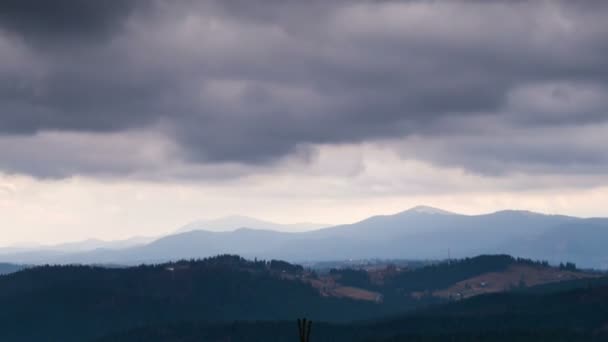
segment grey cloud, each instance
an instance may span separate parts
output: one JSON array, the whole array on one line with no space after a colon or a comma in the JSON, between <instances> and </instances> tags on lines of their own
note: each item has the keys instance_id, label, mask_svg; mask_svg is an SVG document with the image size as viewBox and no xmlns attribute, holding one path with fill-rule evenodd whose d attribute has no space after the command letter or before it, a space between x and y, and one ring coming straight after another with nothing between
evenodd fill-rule
<instances>
[{"instance_id":1,"label":"grey cloud","mask_svg":"<svg viewBox=\"0 0 608 342\"><path fill-rule=\"evenodd\" d=\"M180 161L198 164L228 163L267 164L294 153L309 144L356 143L368 140L422 136L442 146L459 146L459 141L449 137L472 131L465 123L476 125L479 147L446 148L450 153L429 153L431 163L458 165L475 172L494 173L501 167L524 170L536 160L561 160L551 150L553 135L551 128L605 122L608 118L605 96L608 83L608 25L602 19L608 12L605 3L498 1L197 1L112 2L63 0L58 2L6 1L0 7L0 47L8 47L0 55L0 134L26 136L46 131L126 133L133 129L158 131L178 144ZM528 141L537 155L525 162L521 148L507 135L501 149L478 150L490 145L492 124L546 130L548 142ZM575 151L580 157L560 158L565 162L580 165L580 172L595 170L602 162L591 156L597 151L585 145ZM495 155L508 161L499 167L481 166L477 160ZM54 176L92 172L75 164ZM3 167L32 174L31 168ZM35 167L43 175L45 162ZM461 122L447 127L445 122Z\"/></svg>"},{"instance_id":2,"label":"grey cloud","mask_svg":"<svg viewBox=\"0 0 608 342\"><path fill-rule=\"evenodd\" d=\"M527 174L532 176L549 175L579 176L583 179L588 178L595 182L607 180L602 177L608 172L608 153L604 147L608 145L608 124L562 125L551 127L522 127L505 124L483 131L470 131L465 135L457 133L444 139L421 136L410 137L400 142L396 148L407 158L413 157L440 165L461 168L476 173L494 176L502 176L516 174Z\"/></svg>"}]
</instances>

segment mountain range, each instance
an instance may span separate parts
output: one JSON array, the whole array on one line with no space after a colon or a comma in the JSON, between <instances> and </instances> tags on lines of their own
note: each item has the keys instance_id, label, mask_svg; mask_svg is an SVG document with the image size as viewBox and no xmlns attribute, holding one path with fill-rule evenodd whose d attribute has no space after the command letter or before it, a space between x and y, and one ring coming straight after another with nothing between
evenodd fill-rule
<instances>
[{"instance_id":1,"label":"mountain range","mask_svg":"<svg viewBox=\"0 0 608 342\"><path fill-rule=\"evenodd\" d=\"M296 262L330 260L361 259L443 259L451 257L465 257L488 253L503 253L523 257L544 260L554 263L569 261L583 267L608 268L608 218L592 218L588 219L559 215L548 215L525 211L508 210L482 215L464 215L424 206L419 206L393 215L374 216L355 223L297 232L282 225L249 218L237 217L212 221L208 230L203 221L185 226L174 233L149 241L123 246L109 244L89 249L53 250L31 250L14 253L0 253L0 261L5 262L34 264L47 263L76 263L121 264L156 263L180 259L200 258L227 253L238 254L248 258L274 258ZM248 222L250 226L242 225Z\"/></svg>"}]
</instances>

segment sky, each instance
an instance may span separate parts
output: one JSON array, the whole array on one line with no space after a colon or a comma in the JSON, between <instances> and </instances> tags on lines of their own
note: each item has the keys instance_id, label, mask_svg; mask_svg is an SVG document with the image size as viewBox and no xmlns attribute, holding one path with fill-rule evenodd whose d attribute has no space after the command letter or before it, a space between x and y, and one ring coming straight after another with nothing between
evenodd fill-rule
<instances>
[{"instance_id":1,"label":"sky","mask_svg":"<svg viewBox=\"0 0 608 342\"><path fill-rule=\"evenodd\" d=\"M298 222L339 223L353 222L372 215L394 213L422 204L468 214L484 213L508 208L583 216L608 216L608 104L608 1L489 1L226 0L53 0L4 0L0 2L0 246L21 243L52 243L90 238L113 239L164 234L194 220L240 214L286 223Z\"/></svg>"}]
</instances>

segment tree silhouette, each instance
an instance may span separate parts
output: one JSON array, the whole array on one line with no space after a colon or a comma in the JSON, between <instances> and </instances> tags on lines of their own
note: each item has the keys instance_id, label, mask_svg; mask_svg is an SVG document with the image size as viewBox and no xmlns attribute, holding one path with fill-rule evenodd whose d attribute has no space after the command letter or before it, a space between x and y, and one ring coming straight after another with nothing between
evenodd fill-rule
<instances>
[{"instance_id":1,"label":"tree silhouette","mask_svg":"<svg viewBox=\"0 0 608 342\"><path fill-rule=\"evenodd\" d=\"M310 340L310 336L312 321L310 321L305 318L301 319L298 319L298 328L299 332L300 342L309 342Z\"/></svg>"}]
</instances>

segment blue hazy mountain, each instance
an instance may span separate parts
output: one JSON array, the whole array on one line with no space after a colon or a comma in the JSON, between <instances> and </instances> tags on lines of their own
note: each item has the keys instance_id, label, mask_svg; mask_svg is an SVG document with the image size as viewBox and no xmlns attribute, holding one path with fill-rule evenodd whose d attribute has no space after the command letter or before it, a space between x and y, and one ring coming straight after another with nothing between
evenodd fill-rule
<instances>
[{"instance_id":1,"label":"blue hazy mountain","mask_svg":"<svg viewBox=\"0 0 608 342\"><path fill-rule=\"evenodd\" d=\"M551 262L576 261L580 266L593 267L605 267L608 259L608 252L602 248L608 241L608 219L587 219L558 215L547 215L525 211L510 210L481 215L463 215L425 206L420 206L392 215L374 216L359 222L303 232L282 232L273 230L244 228L223 232L212 232L199 227L194 230L169 235L146 244L120 249L99 248L95 250L44 256L44 260L35 260L30 252L27 259L19 258L19 254L1 256L0 261L35 263L47 262L56 263L110 263L129 264L206 257L224 253L234 253L250 258L275 258L297 262L308 261L381 258L444 259L448 257L464 257L487 253L501 253L546 260Z\"/></svg>"},{"instance_id":2,"label":"blue hazy mountain","mask_svg":"<svg viewBox=\"0 0 608 342\"><path fill-rule=\"evenodd\" d=\"M6 263L0 263L0 275L8 274L16 272L21 270L25 268L25 266L21 265L12 264Z\"/></svg>"},{"instance_id":3,"label":"blue hazy mountain","mask_svg":"<svg viewBox=\"0 0 608 342\"><path fill-rule=\"evenodd\" d=\"M63 260L73 260L71 262L81 262L71 257L76 254L92 252L96 250L106 250L110 251L124 249L146 244L156 239L152 237L137 236L127 239L106 241L106 240L93 239L49 245L20 245L0 248L0 261L8 261L26 264L63 263Z\"/></svg>"},{"instance_id":4,"label":"blue hazy mountain","mask_svg":"<svg viewBox=\"0 0 608 342\"><path fill-rule=\"evenodd\" d=\"M551 259L551 256L559 256L560 259L574 262L580 265L587 265L608 270L608 225L608 220L601 218L591 218L593 219L575 220L561 224L542 234L533 238L520 240L513 242L508 246L513 253L524 255L531 257L542 256L547 259Z\"/></svg>"}]
</instances>

